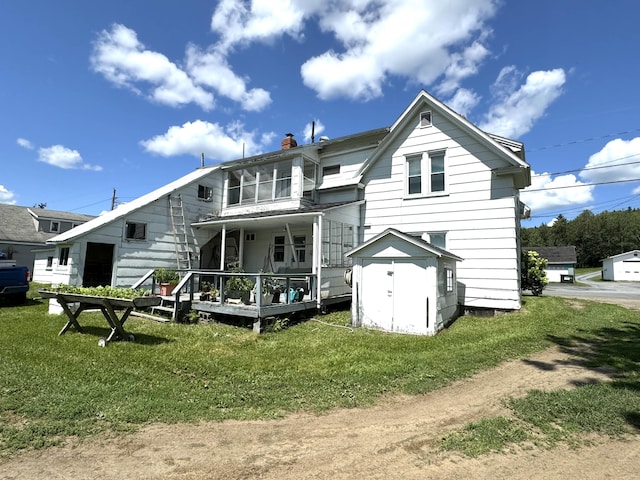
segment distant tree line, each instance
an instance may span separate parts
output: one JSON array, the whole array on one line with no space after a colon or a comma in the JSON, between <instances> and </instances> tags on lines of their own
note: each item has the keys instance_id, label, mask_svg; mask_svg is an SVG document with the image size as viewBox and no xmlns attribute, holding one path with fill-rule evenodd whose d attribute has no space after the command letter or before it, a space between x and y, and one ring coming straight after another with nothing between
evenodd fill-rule
<instances>
[{"instance_id":1,"label":"distant tree line","mask_svg":"<svg viewBox=\"0 0 640 480\"><path fill-rule=\"evenodd\" d=\"M640 248L640 209L629 208L625 210L615 211L605 211L595 215L589 210L585 210L573 220L567 220L563 215L559 215L552 227L544 224L537 227L523 228L521 232L521 238L522 246L529 247L574 245L576 249L578 267L601 267L601 260L609 256Z\"/></svg>"}]
</instances>

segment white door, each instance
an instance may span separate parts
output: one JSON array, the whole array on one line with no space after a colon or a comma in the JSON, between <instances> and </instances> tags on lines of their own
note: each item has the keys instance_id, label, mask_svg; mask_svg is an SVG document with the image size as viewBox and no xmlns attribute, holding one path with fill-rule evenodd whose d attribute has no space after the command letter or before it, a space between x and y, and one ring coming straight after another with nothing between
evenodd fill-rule
<instances>
[{"instance_id":1,"label":"white door","mask_svg":"<svg viewBox=\"0 0 640 480\"><path fill-rule=\"evenodd\" d=\"M406 333L426 333L428 325L428 307L427 300L429 291L433 291L434 287L427 284L426 265L424 260L416 259L363 259L362 282L361 289L362 295L363 325L378 328L385 330Z\"/></svg>"}]
</instances>

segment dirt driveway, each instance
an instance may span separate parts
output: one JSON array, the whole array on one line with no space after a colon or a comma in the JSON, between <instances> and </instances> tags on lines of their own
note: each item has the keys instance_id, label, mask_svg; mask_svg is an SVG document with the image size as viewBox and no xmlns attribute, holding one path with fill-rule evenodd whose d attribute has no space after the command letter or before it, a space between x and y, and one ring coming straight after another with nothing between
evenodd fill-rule
<instances>
[{"instance_id":1,"label":"dirt driveway","mask_svg":"<svg viewBox=\"0 0 640 480\"><path fill-rule=\"evenodd\" d=\"M437 450L437 442L445 434L474 420L505 413L501 404L503 398L524 395L528 390L569 388L582 382L607 381L607 374L583 368L555 348L526 360L512 361L427 395L388 398L373 408L337 410L322 416L292 415L280 420L243 422L231 421L193 425L152 425L130 436L110 438L105 436L77 445L71 444L42 451L25 453L0 465L0 479L119 479L361 479L537 479L637 479L640 468L640 439L636 436L621 441L594 437L592 445L574 450L563 446L548 450L517 448L508 453L492 454L473 459Z\"/></svg>"}]
</instances>

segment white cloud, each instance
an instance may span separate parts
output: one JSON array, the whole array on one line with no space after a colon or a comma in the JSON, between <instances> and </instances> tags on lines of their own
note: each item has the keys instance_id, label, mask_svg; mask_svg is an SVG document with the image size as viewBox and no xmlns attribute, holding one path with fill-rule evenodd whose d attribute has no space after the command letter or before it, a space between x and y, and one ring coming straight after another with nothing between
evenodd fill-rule
<instances>
[{"instance_id":1,"label":"white cloud","mask_svg":"<svg viewBox=\"0 0 640 480\"><path fill-rule=\"evenodd\" d=\"M315 119L314 121L306 124L304 130L304 139L307 143L311 141L312 132L315 140L319 139L321 133L325 131L325 127L323 123L319 119Z\"/></svg>"},{"instance_id":2,"label":"white cloud","mask_svg":"<svg viewBox=\"0 0 640 480\"><path fill-rule=\"evenodd\" d=\"M591 182L608 182L622 180L630 180L640 178L640 136L629 140L616 139L609 142L598 152L590 156L589 160L584 170L580 173L580 177Z\"/></svg>"},{"instance_id":3,"label":"white cloud","mask_svg":"<svg viewBox=\"0 0 640 480\"><path fill-rule=\"evenodd\" d=\"M114 24L110 31L103 30L99 35L94 47L91 57L91 64L93 69L118 86L126 87L141 95L142 84L150 84L149 97L160 103L172 106L178 106L191 103L195 103L205 110L210 110L214 105L213 95L197 85L186 73L164 55L160 53L145 49L144 45L138 41L136 32L123 25Z\"/></svg>"},{"instance_id":4,"label":"white cloud","mask_svg":"<svg viewBox=\"0 0 640 480\"><path fill-rule=\"evenodd\" d=\"M277 37L287 34L298 38L301 34L305 14L318 8L321 2L304 0L297 2L286 0L252 0L247 8L246 1L230 0L221 0L212 16L211 23L211 30L220 34L219 48L225 52L236 44L245 45L254 41L268 42Z\"/></svg>"},{"instance_id":5,"label":"white cloud","mask_svg":"<svg viewBox=\"0 0 640 480\"><path fill-rule=\"evenodd\" d=\"M479 127L488 132L513 138L517 138L529 131L537 120L542 117L552 102L557 99L562 92L562 88L566 80L564 69L557 69L546 71L536 71L529 74L524 84L518 87L518 78L520 74L514 66L503 68L494 86L494 94L497 98L497 102L492 106Z\"/></svg>"},{"instance_id":6,"label":"white cloud","mask_svg":"<svg viewBox=\"0 0 640 480\"><path fill-rule=\"evenodd\" d=\"M15 193L8 190L5 186L0 184L0 203L13 205L16 204Z\"/></svg>"},{"instance_id":7,"label":"white cloud","mask_svg":"<svg viewBox=\"0 0 640 480\"><path fill-rule=\"evenodd\" d=\"M30 150L32 150L35 148L33 144L28 140L23 138L18 138L17 140L17 144L23 148Z\"/></svg>"},{"instance_id":8,"label":"white cloud","mask_svg":"<svg viewBox=\"0 0 640 480\"><path fill-rule=\"evenodd\" d=\"M453 97L445 102L449 107L458 113L465 116L478 104L480 97L474 92L467 89L461 88L456 91Z\"/></svg>"},{"instance_id":9,"label":"white cloud","mask_svg":"<svg viewBox=\"0 0 640 480\"><path fill-rule=\"evenodd\" d=\"M584 183L578 180L575 175L570 174L553 177L547 173L539 174L532 173L532 182L531 186L522 191L520 197L523 202L531 208L533 214L546 210L582 205L593 201L593 186Z\"/></svg>"},{"instance_id":10,"label":"white cloud","mask_svg":"<svg viewBox=\"0 0 640 480\"><path fill-rule=\"evenodd\" d=\"M54 146L41 148L38 149L39 161L46 163L50 165L64 169L78 169L99 171L103 170L101 166L96 166L84 163L79 151L70 149L61 145L52 145Z\"/></svg>"},{"instance_id":11,"label":"white cloud","mask_svg":"<svg viewBox=\"0 0 640 480\"><path fill-rule=\"evenodd\" d=\"M430 84L442 77L441 92L451 93L458 87L461 80L477 72L478 66L489 53L483 42L490 31L484 23L495 14L499 2L495 0L377 0L221 0L212 16L211 29L221 36L215 49L226 56L234 47L246 46L254 42L268 43L285 35L303 41L305 23L313 19L325 33L333 36L341 48L323 52L307 60L301 67L302 80L323 99L345 97L365 100L381 96L384 83L392 76L399 76L413 83Z\"/></svg>"},{"instance_id":12,"label":"white cloud","mask_svg":"<svg viewBox=\"0 0 640 480\"><path fill-rule=\"evenodd\" d=\"M216 162L225 161L241 158L244 150L245 155L249 156L260 153L262 149L272 141L275 134L269 133L259 135L254 132L246 132L242 123L236 122L223 127L216 123L212 123L200 120L188 122L180 126L171 126L166 133L140 142L146 151L166 157L184 155L192 155L199 158L203 152L206 158L212 159Z\"/></svg>"},{"instance_id":13,"label":"white cloud","mask_svg":"<svg viewBox=\"0 0 640 480\"><path fill-rule=\"evenodd\" d=\"M343 52L328 51L310 59L302 65L301 70L304 83L316 91L320 98L327 99L341 96L366 100L381 96L384 83L392 76L399 76L413 82L429 85L443 75L444 80L439 88L446 93L451 93L462 79L476 72L478 64L489 54L482 42L488 31L484 23L495 14L497 1L491 0L460 0L444 2L437 0L353 1L332 1L319 13L321 28L342 43Z\"/></svg>"},{"instance_id":14,"label":"white cloud","mask_svg":"<svg viewBox=\"0 0 640 480\"><path fill-rule=\"evenodd\" d=\"M261 88L257 88L247 91L246 81L234 73L230 67L225 56L220 52L214 49L204 52L192 45L187 48L187 68L190 74L198 84L213 88L221 95L240 103L243 109L250 111L260 111L272 102L269 92Z\"/></svg>"}]
</instances>

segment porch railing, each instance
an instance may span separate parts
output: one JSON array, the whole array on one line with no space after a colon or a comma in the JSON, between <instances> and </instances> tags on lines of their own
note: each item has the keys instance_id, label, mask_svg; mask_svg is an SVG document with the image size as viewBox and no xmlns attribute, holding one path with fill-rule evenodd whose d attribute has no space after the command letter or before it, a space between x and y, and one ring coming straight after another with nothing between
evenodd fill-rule
<instances>
[{"instance_id":1,"label":"porch railing","mask_svg":"<svg viewBox=\"0 0 640 480\"><path fill-rule=\"evenodd\" d=\"M205 294L205 283L213 285L218 293L215 303L224 304L228 299L225 293L227 283L232 277L247 278L252 284L251 290L254 294L254 304L258 311L258 316L261 316L260 310L265 307L263 293L278 297L278 304L288 304L301 299L295 294L303 288L306 301L317 301L317 275L310 273L262 273L232 272L207 269L200 270L177 270L182 278L171 294L173 298L173 309L172 320L178 320L183 304L186 303L190 306L194 299L199 300L201 292ZM134 284L131 288L144 288L150 284L151 294L158 294L158 285L153 276L154 270L150 270ZM267 292L266 285L270 286Z\"/></svg>"}]
</instances>

